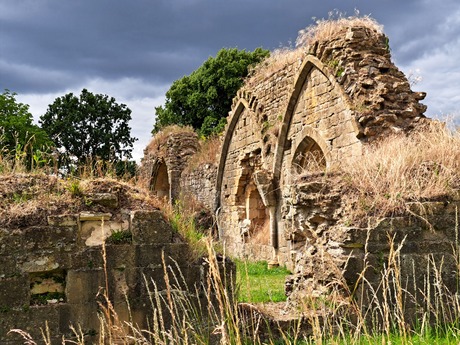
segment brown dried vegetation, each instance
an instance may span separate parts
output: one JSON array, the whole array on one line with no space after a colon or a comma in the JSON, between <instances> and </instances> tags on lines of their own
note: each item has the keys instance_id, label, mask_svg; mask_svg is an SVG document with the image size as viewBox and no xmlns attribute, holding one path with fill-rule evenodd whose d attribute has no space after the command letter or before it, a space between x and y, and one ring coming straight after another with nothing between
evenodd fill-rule
<instances>
[{"instance_id":1,"label":"brown dried vegetation","mask_svg":"<svg viewBox=\"0 0 460 345\"><path fill-rule=\"evenodd\" d=\"M214 136L212 137L200 140L200 146L198 151L192 157L188 162L187 166L184 170L184 174L187 174L193 171L199 167L208 164L217 166L219 162L219 155L221 151L222 138L218 136Z\"/></svg>"},{"instance_id":2,"label":"brown dried vegetation","mask_svg":"<svg viewBox=\"0 0 460 345\"><path fill-rule=\"evenodd\" d=\"M352 16L346 16L339 12L330 12L328 18L316 20L313 24L299 31L296 41L295 48L291 47L281 47L271 52L269 57L254 67L247 78L246 85L254 85L258 83L260 78L267 78L271 75L289 66L297 71L301 66L304 58L312 46L317 42L332 40L350 27L366 27L379 33L383 33L383 27L374 19L369 16L361 16L358 11Z\"/></svg>"},{"instance_id":3,"label":"brown dried vegetation","mask_svg":"<svg viewBox=\"0 0 460 345\"><path fill-rule=\"evenodd\" d=\"M103 212L115 213L122 208L129 209L135 209L158 208L160 204L158 200L152 197L147 191L127 183L109 178L91 179L60 179L54 176L36 173L34 174L6 174L0 175L0 225L8 228L36 225L45 225L47 221L47 216L52 215L77 213L82 211ZM90 196L96 193L114 193L118 198L118 205L115 210L102 205L91 204Z\"/></svg>"},{"instance_id":4,"label":"brown dried vegetation","mask_svg":"<svg viewBox=\"0 0 460 345\"><path fill-rule=\"evenodd\" d=\"M194 129L190 126L185 126L171 125L165 127L159 132L154 135L144 151L146 152L160 157L165 155L166 146L169 135L170 137L172 134L183 133L195 133Z\"/></svg>"},{"instance_id":5,"label":"brown dried vegetation","mask_svg":"<svg viewBox=\"0 0 460 345\"><path fill-rule=\"evenodd\" d=\"M361 157L343 167L343 180L346 186L345 199L347 204L353 205L354 218L358 219L364 216L379 216L403 213L408 210L407 202L418 202L428 200L437 200L448 201L450 197L457 195L460 187L460 134L458 130L452 131L438 122L434 122L430 127L407 136L403 135L388 137L369 147Z\"/></svg>"}]
</instances>

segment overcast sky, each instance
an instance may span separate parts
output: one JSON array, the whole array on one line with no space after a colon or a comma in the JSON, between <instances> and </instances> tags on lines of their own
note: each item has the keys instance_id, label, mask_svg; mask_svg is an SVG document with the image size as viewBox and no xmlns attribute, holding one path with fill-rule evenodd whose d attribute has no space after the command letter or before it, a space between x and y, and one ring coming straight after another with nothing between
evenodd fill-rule
<instances>
[{"instance_id":1,"label":"overcast sky","mask_svg":"<svg viewBox=\"0 0 460 345\"><path fill-rule=\"evenodd\" d=\"M30 110L36 120L56 98L71 92L78 95L82 89L115 97L118 103L125 103L132 111L132 134L140 140L135 144L134 157L139 160L149 139L154 120L154 107L163 104L165 93L173 81L189 74L222 47L252 50L259 46L271 50L295 42L298 31L314 23L313 18L327 18L329 12L335 9L352 16L357 8L362 15L370 15L383 25L385 33L389 36L393 60L400 69L423 79L413 87L415 91L426 91L428 95L424 102L428 107L427 115L433 117L450 115L460 119L460 0L363 0L359 1L337 0L326 1L303 0L0 0L0 92L6 89L16 92L19 101L30 105Z\"/></svg>"}]
</instances>

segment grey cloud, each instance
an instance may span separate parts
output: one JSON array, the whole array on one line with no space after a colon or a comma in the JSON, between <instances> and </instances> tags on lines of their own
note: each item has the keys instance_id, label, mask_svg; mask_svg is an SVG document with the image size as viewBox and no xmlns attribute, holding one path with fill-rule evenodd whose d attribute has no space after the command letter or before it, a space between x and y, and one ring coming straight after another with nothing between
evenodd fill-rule
<instances>
[{"instance_id":1,"label":"grey cloud","mask_svg":"<svg viewBox=\"0 0 460 345\"><path fill-rule=\"evenodd\" d=\"M41 5L26 9L32 2L19 0L17 15L6 21L2 27L2 40L10 59L26 65L31 63L44 69L68 70L69 75L73 73L78 77L96 74L105 78L119 78L125 76L141 77L147 80L170 81L190 72L209 56L214 54L222 47L235 47L253 49L259 46L271 49L296 38L298 30L311 23L311 17L320 14L327 16L327 4L313 4L303 1L291 0L286 2L246 1L198 1L149 1L145 0L121 1L41 1ZM353 14L353 6L347 6L346 11ZM163 56L175 54L172 60ZM340 5L337 0L333 5Z\"/></svg>"},{"instance_id":2,"label":"grey cloud","mask_svg":"<svg viewBox=\"0 0 460 345\"><path fill-rule=\"evenodd\" d=\"M270 50L296 40L298 31L313 23L312 17L323 18L328 16L328 12L334 9L351 16L357 8L361 14L369 14L383 24L389 38L394 60L406 71L420 67L424 80L418 87L429 92L426 103L446 106L453 90L459 90L460 86L450 77L456 73L444 73L442 66L457 70L455 57L460 55L460 47L457 37L460 37L460 5L457 0L384 0L380 1L354 0L307 1L303 0L94 0L0 0L0 87L31 95L54 95L71 90L94 87L94 92L109 94L137 105L139 124L153 118L153 108L163 97L162 93L174 80L192 72L205 60L223 47L234 47L251 50L260 46ZM440 80L447 79L453 83L448 93ZM140 99L154 99L151 109Z\"/></svg>"},{"instance_id":3,"label":"grey cloud","mask_svg":"<svg viewBox=\"0 0 460 345\"><path fill-rule=\"evenodd\" d=\"M35 66L29 65L17 64L3 60L0 60L0 89L10 89L14 91L20 90L22 92L33 92L39 90L45 91L49 90L53 91L73 86L74 78L66 71L48 70Z\"/></svg>"}]
</instances>

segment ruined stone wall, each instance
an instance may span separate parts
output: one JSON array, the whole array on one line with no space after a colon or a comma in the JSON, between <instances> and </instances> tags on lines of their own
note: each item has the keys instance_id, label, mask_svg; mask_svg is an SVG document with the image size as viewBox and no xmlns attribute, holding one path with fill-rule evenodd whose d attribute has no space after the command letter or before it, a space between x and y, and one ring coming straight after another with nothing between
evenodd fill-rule
<instances>
[{"instance_id":1,"label":"ruined stone wall","mask_svg":"<svg viewBox=\"0 0 460 345\"><path fill-rule=\"evenodd\" d=\"M227 230L221 233L221 240L225 243L232 254L262 259L271 259L273 254L269 244L268 217L265 213L265 208L253 180L254 173L267 165L263 151L264 122L262 118L256 116L252 110L245 108L240 115L233 132L233 138L227 151L226 162L223 174L225 182L222 186L222 201L219 217L219 224ZM256 252L251 251L251 247L257 247ZM250 215L253 210L258 214Z\"/></svg>"},{"instance_id":2,"label":"ruined stone wall","mask_svg":"<svg viewBox=\"0 0 460 345\"><path fill-rule=\"evenodd\" d=\"M243 102L246 109L250 109L253 114L252 116L258 120L258 125L261 135L261 141L260 145L262 149L263 161L263 168L270 170L273 166L277 139L283 120L285 109L288 103L290 94L292 91L294 81L300 67L299 61L291 62L287 61L283 68L268 71L265 73L257 73L251 76L241 90L240 89L233 101L233 110L230 114L229 123L231 118L238 116L237 110L238 106L238 102ZM239 139L238 133L233 133L238 141Z\"/></svg>"},{"instance_id":3,"label":"ruined stone wall","mask_svg":"<svg viewBox=\"0 0 460 345\"><path fill-rule=\"evenodd\" d=\"M137 203L143 209L129 209L129 197L136 191L120 192L120 186L115 183L103 182L104 188L115 192L87 193L83 196L74 198L70 204L51 203L43 206L47 212L40 211L11 221L3 218L0 223L0 344L21 345L25 341L15 334L6 335L10 329L21 329L31 334L35 340L41 339L41 328L45 329L47 322L53 341L60 343L61 336L73 337L69 326L79 327L86 336L85 341L96 344L99 331L98 315L101 311L99 304L107 305L101 292L106 292L121 322L132 322L142 329L152 327L146 323L152 316L151 293L157 289L160 294L165 290L164 264L180 268L184 281L174 288L192 292L206 281L203 263L194 257L191 249L172 228L161 212L153 207L134 199L132 206ZM8 183L15 179L2 178L0 185L3 200L10 198ZM34 190L33 186L39 186L52 178L42 177L35 181L31 176L28 191ZM28 180L27 175L16 179L20 182ZM47 192L54 193L54 187ZM2 188L4 179L6 188ZM59 187L62 193L66 189ZM101 246L105 242L105 249Z\"/></svg>"},{"instance_id":4,"label":"ruined stone wall","mask_svg":"<svg viewBox=\"0 0 460 345\"><path fill-rule=\"evenodd\" d=\"M210 211L214 210L216 190L217 167L215 164L207 163L197 167L191 171L184 171L181 177L180 184L180 188L185 198L193 197Z\"/></svg>"},{"instance_id":5,"label":"ruined stone wall","mask_svg":"<svg viewBox=\"0 0 460 345\"><path fill-rule=\"evenodd\" d=\"M342 198L344 190L333 179L329 181L319 179L298 184L286 224L291 224L286 229L286 235L290 237L292 248L293 275L289 278L286 288L289 295L289 303L296 308L304 303L304 298L334 296L335 291L343 296L352 297L372 321L381 320L381 316L376 311L383 300L383 290L387 293L386 300L390 301L389 306L396 305L395 297L396 285L401 287L407 323L420 320L417 311L422 310L429 303L440 303L434 293L430 294L430 289L437 289L444 292L444 308L452 304L449 300L457 292L459 238L457 221L460 198L458 193L445 200L407 204L409 212L393 217L378 219L369 219L368 226L354 227L347 224L348 214Z\"/></svg>"},{"instance_id":6,"label":"ruined stone wall","mask_svg":"<svg viewBox=\"0 0 460 345\"><path fill-rule=\"evenodd\" d=\"M257 258L271 259L290 266L292 254L291 241L287 233L290 206L296 197L295 192L291 185L296 184L296 175L340 168L343 162L358 157L366 145L392 133L407 132L423 124L425 106L419 103L425 94L411 91L409 82L391 61L387 38L381 33L367 27L344 27L341 31L325 39L319 40L288 54L284 61L282 55L267 62L255 71L234 99L224 139L217 180L217 207L221 209L220 228L222 237L228 244L229 253L236 255L248 255ZM265 206L265 219L270 225L264 227L270 239L267 244L266 236L251 242L245 234L250 234L260 217L250 215L251 203L262 205L253 207L260 214ZM262 187L255 178L259 173L270 178ZM259 193L259 197L252 192L255 188Z\"/></svg>"},{"instance_id":7,"label":"ruined stone wall","mask_svg":"<svg viewBox=\"0 0 460 345\"><path fill-rule=\"evenodd\" d=\"M406 77L391 61L391 57L388 37L369 28L357 27L349 27L340 32L337 36L325 41L315 43L308 47L309 52L314 55L328 67L351 101L356 119L360 126L360 133L369 140L376 139L380 136L394 132L410 130L417 126L427 107L418 101L424 99L426 94L422 92L413 92Z\"/></svg>"},{"instance_id":8,"label":"ruined stone wall","mask_svg":"<svg viewBox=\"0 0 460 345\"><path fill-rule=\"evenodd\" d=\"M166 130L153 137L151 142L144 151L144 156L139 174L148 188L155 194L160 197L165 197L172 202L179 197L182 171L184 170L190 157L196 153L199 147L198 138L197 134L193 130L186 128L174 127L172 131Z\"/></svg>"},{"instance_id":9,"label":"ruined stone wall","mask_svg":"<svg viewBox=\"0 0 460 345\"><path fill-rule=\"evenodd\" d=\"M354 289L363 266L359 264L364 258L376 261L389 252L387 244L379 242L387 239L387 233L416 233L443 247L456 239L448 229L432 235L423 227L424 223L409 217L401 221L403 228L396 230L381 223L372 228L372 236L363 244L362 237L368 229L351 229L344 225L343 190L339 181L323 180L322 176L340 176L339 170L352 160L360 157L366 148L391 134L406 133L423 127L428 121L423 114L426 108L420 101L425 97L425 93L412 91L406 77L392 62L387 37L375 28L364 26L345 26L331 35L321 37L294 51L276 54L256 68L235 97L223 137L220 159L217 167L199 168L193 173L183 175L182 188L210 205L211 195L215 192L215 209L220 237L230 255L259 260L263 259L286 266L295 272L288 286L291 301L299 300L304 294L317 295L328 293L333 286L348 292ZM432 254L441 256L442 250L431 250L417 241L417 236L409 235L404 259L415 263L419 257L411 248L418 248L422 262ZM368 283L379 284L369 272ZM454 268L452 261L446 259L450 270ZM403 269L406 277L410 275L408 266ZM211 188L209 183L215 179L215 189ZM446 276L450 285L454 278ZM452 216L450 208L443 211Z\"/></svg>"}]
</instances>

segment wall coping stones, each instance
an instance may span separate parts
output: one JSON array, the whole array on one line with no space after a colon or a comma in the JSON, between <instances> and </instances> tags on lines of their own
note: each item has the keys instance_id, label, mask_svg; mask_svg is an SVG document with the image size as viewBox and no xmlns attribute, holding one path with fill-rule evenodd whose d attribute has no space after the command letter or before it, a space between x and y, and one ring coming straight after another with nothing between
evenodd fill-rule
<instances>
[{"instance_id":1,"label":"wall coping stones","mask_svg":"<svg viewBox=\"0 0 460 345\"><path fill-rule=\"evenodd\" d=\"M103 220L106 221L111 219L112 215L111 213L102 213L84 212L80 212L79 216L79 220L82 221L99 221Z\"/></svg>"}]
</instances>

